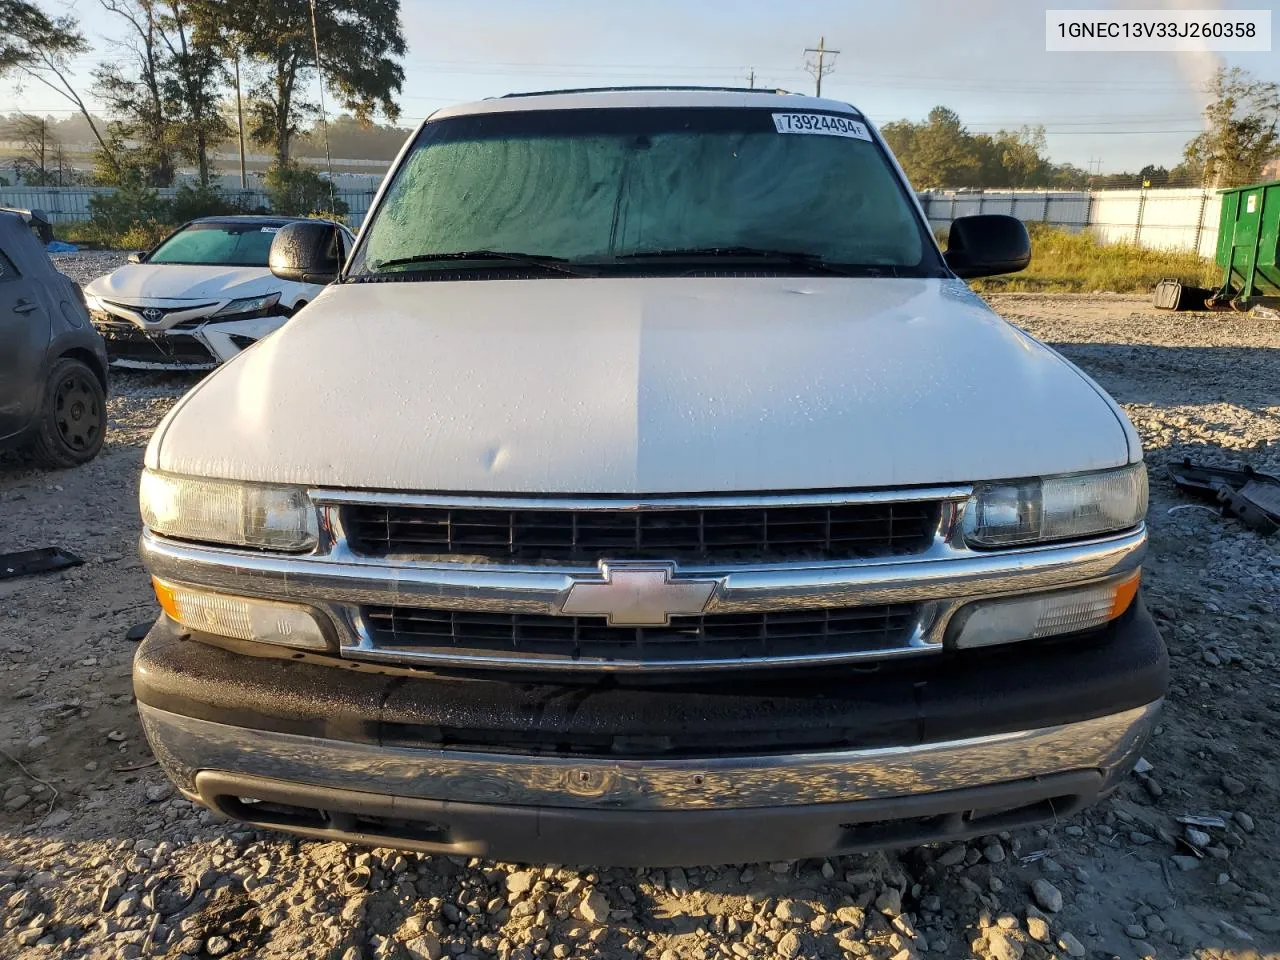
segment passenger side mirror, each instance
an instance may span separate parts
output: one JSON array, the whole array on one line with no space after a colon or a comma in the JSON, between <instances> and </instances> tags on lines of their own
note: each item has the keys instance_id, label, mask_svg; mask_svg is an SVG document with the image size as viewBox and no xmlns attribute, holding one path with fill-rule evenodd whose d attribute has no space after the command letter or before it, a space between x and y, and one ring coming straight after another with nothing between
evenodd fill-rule
<instances>
[{"instance_id":1,"label":"passenger side mirror","mask_svg":"<svg viewBox=\"0 0 1280 960\"><path fill-rule=\"evenodd\" d=\"M1023 222L1013 216L992 214L961 217L952 222L949 232L946 262L957 276L967 279L1015 272L1025 269L1031 261L1031 244L1029 234Z\"/></svg>"},{"instance_id":2,"label":"passenger side mirror","mask_svg":"<svg viewBox=\"0 0 1280 960\"><path fill-rule=\"evenodd\" d=\"M138 252L132 252L127 255L127 262L131 264L139 264L144 262L142 253Z\"/></svg>"},{"instance_id":3,"label":"passenger side mirror","mask_svg":"<svg viewBox=\"0 0 1280 960\"><path fill-rule=\"evenodd\" d=\"M341 267L338 227L321 221L299 221L282 226L276 234L269 251L269 266L273 275L285 280L313 284L327 284L336 279Z\"/></svg>"}]
</instances>

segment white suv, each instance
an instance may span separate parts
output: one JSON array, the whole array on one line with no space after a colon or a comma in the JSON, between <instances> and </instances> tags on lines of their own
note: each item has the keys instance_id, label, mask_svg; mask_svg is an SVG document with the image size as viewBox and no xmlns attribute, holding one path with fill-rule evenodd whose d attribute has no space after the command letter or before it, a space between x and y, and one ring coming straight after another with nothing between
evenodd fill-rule
<instances>
[{"instance_id":1,"label":"white suv","mask_svg":"<svg viewBox=\"0 0 1280 960\"><path fill-rule=\"evenodd\" d=\"M252 824L426 851L556 863L681 864L792 858L982 834L1068 814L1113 789L1135 760L1168 682L1165 648L1138 595L1147 481L1138 437L1116 404L1064 358L995 315L960 278L1022 269L1031 254L1025 228L1008 216L957 219L945 256L878 131L849 104L769 92L666 89L520 95L443 110L424 123L402 151L340 276L289 326L201 383L177 405L152 438L142 482L143 551L165 613L138 652L134 682L144 727L164 768L187 796ZM323 273L323 226L284 226L270 253L283 278Z\"/></svg>"}]
</instances>

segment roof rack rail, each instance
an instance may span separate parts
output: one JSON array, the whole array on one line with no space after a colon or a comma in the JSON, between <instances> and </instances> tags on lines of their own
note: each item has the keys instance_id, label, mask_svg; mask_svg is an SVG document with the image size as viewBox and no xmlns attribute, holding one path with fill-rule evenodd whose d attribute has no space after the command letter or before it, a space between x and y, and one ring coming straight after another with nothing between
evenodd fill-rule
<instances>
[{"instance_id":1,"label":"roof rack rail","mask_svg":"<svg viewBox=\"0 0 1280 960\"><path fill-rule=\"evenodd\" d=\"M503 95L501 99L568 94L618 92L632 92L695 91L794 95L792 91L779 88L749 88L718 86L705 86L672 84L668 85L587 87L510 93Z\"/></svg>"}]
</instances>

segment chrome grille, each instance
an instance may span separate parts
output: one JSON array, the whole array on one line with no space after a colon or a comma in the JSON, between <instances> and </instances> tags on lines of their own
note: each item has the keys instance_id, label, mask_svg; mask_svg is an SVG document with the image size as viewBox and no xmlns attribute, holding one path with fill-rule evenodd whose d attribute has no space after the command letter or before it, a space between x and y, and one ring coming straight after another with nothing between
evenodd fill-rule
<instances>
[{"instance_id":1,"label":"chrome grille","mask_svg":"<svg viewBox=\"0 0 1280 960\"><path fill-rule=\"evenodd\" d=\"M913 501L668 509L650 506L643 509L497 509L350 503L342 508L343 528L352 551L365 556L443 556L495 562L550 562L594 564L601 559L657 559L691 563L717 563L855 559L917 553L931 545L940 520L941 502L936 500Z\"/></svg>"},{"instance_id":2,"label":"chrome grille","mask_svg":"<svg viewBox=\"0 0 1280 960\"><path fill-rule=\"evenodd\" d=\"M609 627L604 618L381 606L366 607L361 611L365 630L378 653L397 653L453 659L503 657L533 664L540 660L612 663L713 665L725 661L775 662L781 659L834 659L903 651L915 640L922 614L918 604L892 604L855 607L673 617L669 627Z\"/></svg>"}]
</instances>

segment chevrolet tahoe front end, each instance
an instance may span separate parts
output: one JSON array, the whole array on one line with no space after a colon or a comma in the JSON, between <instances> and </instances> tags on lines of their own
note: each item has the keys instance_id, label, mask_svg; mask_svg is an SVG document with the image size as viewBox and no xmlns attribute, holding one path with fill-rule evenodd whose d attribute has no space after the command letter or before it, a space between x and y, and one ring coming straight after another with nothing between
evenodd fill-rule
<instances>
[{"instance_id":1,"label":"chevrolet tahoe front end","mask_svg":"<svg viewBox=\"0 0 1280 960\"><path fill-rule=\"evenodd\" d=\"M152 439L142 483L143 553L165 613L137 652L135 686L144 728L165 770L185 795L238 820L312 836L523 861L667 865L785 859L991 833L1068 814L1106 794L1132 768L1168 682L1165 648L1139 596L1147 480L1137 437L1118 407L1065 359L997 317L947 268L981 270L982 223L943 260L882 141L847 104L774 94L664 91L510 98L437 113L405 148L343 274L293 323L207 379L177 405ZM791 239L823 227L785 221L792 208L811 221L856 210L873 222L845 249L794 251ZM448 239L416 237L424 195ZM766 203L760 219L716 228L707 219ZM501 168L517 187L505 197L488 177ZM443 190L440 172L453 170L471 189ZM511 236L524 221L545 250ZM1017 260L1008 240L987 261Z\"/></svg>"}]
</instances>

